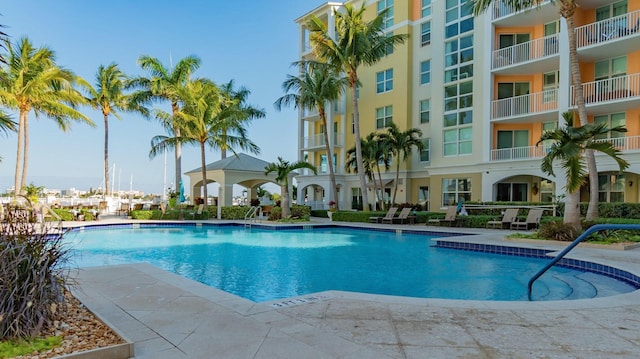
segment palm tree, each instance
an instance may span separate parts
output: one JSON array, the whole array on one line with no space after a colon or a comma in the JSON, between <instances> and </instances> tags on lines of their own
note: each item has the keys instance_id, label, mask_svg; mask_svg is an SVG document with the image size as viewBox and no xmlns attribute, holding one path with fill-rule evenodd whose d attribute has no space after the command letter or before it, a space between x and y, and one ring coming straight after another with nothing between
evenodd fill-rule
<instances>
[{"instance_id":1,"label":"palm tree","mask_svg":"<svg viewBox=\"0 0 640 359\"><path fill-rule=\"evenodd\" d=\"M419 151L424 150L424 145L421 140L422 132L419 128L412 128L401 132L398 127L394 122L387 128L387 132L378 135L379 140L383 142L385 146L390 152L392 156L396 158L396 172L394 184L394 190L391 204L395 204L399 179L400 163L402 161L406 161L410 156L414 146Z\"/></svg>"},{"instance_id":2,"label":"palm tree","mask_svg":"<svg viewBox=\"0 0 640 359\"><path fill-rule=\"evenodd\" d=\"M117 64L113 63L105 67L102 64L98 69L95 80L95 85L85 84L86 89L88 93L88 102L94 109L98 109L102 112L104 121L104 171L105 195L110 195L108 145L109 141L108 132L109 116L112 115L120 120L121 118L118 111L138 111L144 115L148 115L148 110L136 103L131 103L132 97L124 92L128 80L126 75L119 69Z\"/></svg>"},{"instance_id":3,"label":"palm tree","mask_svg":"<svg viewBox=\"0 0 640 359\"><path fill-rule=\"evenodd\" d=\"M291 163L282 159L281 157L278 157L278 162L269 163L265 168L265 175L275 172L276 176L275 181L281 188L281 199L282 217L286 218L290 216L289 186L289 178L294 170L306 168L309 169L315 174L317 174L317 168L308 162L300 161Z\"/></svg>"},{"instance_id":4,"label":"palm tree","mask_svg":"<svg viewBox=\"0 0 640 359\"><path fill-rule=\"evenodd\" d=\"M32 110L36 117L43 115L53 119L64 132L68 130L72 120L80 120L93 126L93 122L87 117L75 109L76 105L85 102L83 96L72 87L79 80L74 73L57 65L54 52L46 47L35 48L27 37L18 40L15 46L8 41L4 42L7 49L7 66L0 69L0 76L3 80L0 84L0 103L9 108L17 110L19 114L16 164L14 182L14 195L19 195L26 184L28 165L29 148L28 125L29 114Z\"/></svg>"},{"instance_id":5,"label":"palm tree","mask_svg":"<svg viewBox=\"0 0 640 359\"><path fill-rule=\"evenodd\" d=\"M588 117L586 109L584 94L581 77L580 66L578 59L575 29L574 15L576 9L579 5L580 1L576 0L557 0L559 7L559 14L566 20L568 37L570 69L572 82L577 110L581 126L588 125ZM587 149L584 153L586 160L588 171L590 187L590 198L586 216L587 220L595 219L599 216L598 211L598 173L594 153L592 149ZM504 4L511 7L516 11L518 11L539 6L543 2L531 0L474 0L473 6L474 14L477 15L487 10L494 1L500 1Z\"/></svg>"},{"instance_id":6,"label":"palm tree","mask_svg":"<svg viewBox=\"0 0 640 359\"><path fill-rule=\"evenodd\" d=\"M221 159L225 159L227 155L227 150L231 149L235 153L231 146L239 144L234 136L239 135L246 139L246 132L244 126L249 124L254 119L263 118L267 115L264 110L255 107L246 103L247 99L251 92L243 86L238 89L234 89L234 81L232 80L227 83L223 84L220 89L220 95L222 98L220 102L220 110L216 116L220 133L219 146L221 153ZM244 149L248 149L253 153L260 153L256 146L253 150L251 146L240 146ZM233 133L227 140L228 132Z\"/></svg>"},{"instance_id":7,"label":"palm tree","mask_svg":"<svg viewBox=\"0 0 640 359\"><path fill-rule=\"evenodd\" d=\"M390 166L390 160L389 151L384 142L379 140L376 133L370 133L365 140L361 140L362 145L363 163L363 167L365 172L365 176L373 183L373 188L374 192L378 198L378 204L379 208L384 208L384 203L382 182L380 166L382 164L387 172ZM345 168L348 173L352 169L356 172L358 171L357 160L355 153L357 148L353 147L346 152ZM378 182L375 178L376 172L378 176ZM361 191L366 192L366 186Z\"/></svg>"},{"instance_id":8,"label":"palm tree","mask_svg":"<svg viewBox=\"0 0 640 359\"><path fill-rule=\"evenodd\" d=\"M328 25L322 20L317 17L313 16L307 25L310 35L310 39L314 53L319 59L332 65L347 76L352 99L356 157L361 188L366 188L365 173L362 162L363 158L360 131L357 91L359 81L357 71L360 66L374 64L387 55L389 49L403 43L407 39L407 34L390 34L385 32L385 20L386 10L381 12L372 20L368 22L364 21L365 1L358 10L352 4L348 3L343 6L344 10L335 13L335 29L336 39L333 38ZM367 192L363 191L364 210L368 212L368 201Z\"/></svg>"},{"instance_id":9,"label":"palm tree","mask_svg":"<svg viewBox=\"0 0 640 359\"><path fill-rule=\"evenodd\" d=\"M552 141L548 152L543 159L541 166L542 171L554 177L553 162L558 159L566 173L567 181L566 187L567 199L565 204L564 223L570 224L579 229L581 228L579 203L579 190L586 180L585 164L583 153L588 150L598 151L608 155L616 161L621 172L628 168L629 163L620 157L621 152L608 141L598 141L597 138L610 132L627 132L623 126L609 128L604 124L589 124L574 128L573 113L567 112L562 114L565 121L565 127L543 133L538 144L548 140Z\"/></svg>"},{"instance_id":10,"label":"palm tree","mask_svg":"<svg viewBox=\"0 0 640 359\"><path fill-rule=\"evenodd\" d=\"M201 62L198 57L191 55L182 59L172 68L165 67L158 59L145 55L138 58L138 65L149 73L149 77L139 77L131 81L130 87L140 89L133 96L135 102L142 104L146 103L167 100L171 103L172 115L176 115L179 110L179 106L180 100L179 93L195 70L199 68ZM175 184L177 187L180 182L182 173L181 164L182 151L180 143L175 143L173 147L175 151ZM170 135L180 139L180 125L177 118L170 121L171 130Z\"/></svg>"},{"instance_id":11,"label":"palm tree","mask_svg":"<svg viewBox=\"0 0 640 359\"><path fill-rule=\"evenodd\" d=\"M338 75L334 69L323 63L298 63L301 72L300 76L287 75L287 80L281 85L286 94L275 101L275 108L280 111L282 107L292 105L296 108L307 110L312 110L317 109L324 128L324 139L331 186L331 193L330 200L334 202L336 209L339 209L339 203L337 195L337 187L334 170L332 149L330 145L326 115L326 105L334 101L338 100L347 82L346 78ZM294 93L287 93L290 91L294 91Z\"/></svg>"}]
</instances>

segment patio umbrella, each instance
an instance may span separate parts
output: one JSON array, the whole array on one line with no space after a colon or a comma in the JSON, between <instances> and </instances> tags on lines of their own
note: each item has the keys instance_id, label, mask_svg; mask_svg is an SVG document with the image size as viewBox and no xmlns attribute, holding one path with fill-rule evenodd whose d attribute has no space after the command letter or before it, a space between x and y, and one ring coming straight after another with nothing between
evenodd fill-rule
<instances>
[{"instance_id":1,"label":"patio umbrella","mask_svg":"<svg viewBox=\"0 0 640 359\"><path fill-rule=\"evenodd\" d=\"M181 179L179 186L179 203L185 202L184 189L183 181Z\"/></svg>"}]
</instances>

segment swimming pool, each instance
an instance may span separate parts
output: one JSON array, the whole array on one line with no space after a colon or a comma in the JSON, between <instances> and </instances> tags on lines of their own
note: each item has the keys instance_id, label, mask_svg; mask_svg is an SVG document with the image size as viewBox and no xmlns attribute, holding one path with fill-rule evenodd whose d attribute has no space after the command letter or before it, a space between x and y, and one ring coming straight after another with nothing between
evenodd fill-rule
<instances>
[{"instance_id":1,"label":"swimming pool","mask_svg":"<svg viewBox=\"0 0 640 359\"><path fill-rule=\"evenodd\" d=\"M169 271L257 302L273 300L329 290L336 290L426 298L493 300L527 300L526 285L529 278L544 265L543 259L466 251L433 246L432 237L424 234L397 233L368 230L336 228L279 230L253 228L248 230L240 226L164 226L152 228L127 228L92 230L72 232L67 239L73 254L73 264L79 267L143 262L147 262ZM534 285L533 300L548 300L590 298L630 292L637 288L629 284L606 276L555 266Z\"/></svg>"}]
</instances>

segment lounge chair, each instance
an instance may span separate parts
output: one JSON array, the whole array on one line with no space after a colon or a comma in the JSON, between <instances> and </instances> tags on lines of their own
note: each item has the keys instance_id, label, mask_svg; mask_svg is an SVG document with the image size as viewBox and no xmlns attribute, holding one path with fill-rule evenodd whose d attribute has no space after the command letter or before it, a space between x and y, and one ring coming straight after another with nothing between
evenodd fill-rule
<instances>
[{"instance_id":1,"label":"lounge chair","mask_svg":"<svg viewBox=\"0 0 640 359\"><path fill-rule=\"evenodd\" d=\"M515 221L511 223L510 228L513 230L517 230L521 229L523 230L527 230L539 227L539 223L543 213L544 209L530 209L525 221Z\"/></svg>"},{"instance_id":2,"label":"lounge chair","mask_svg":"<svg viewBox=\"0 0 640 359\"><path fill-rule=\"evenodd\" d=\"M121 215L128 216L129 214L129 205L126 203L122 203L121 202L120 207L116 212L117 215Z\"/></svg>"},{"instance_id":3,"label":"lounge chair","mask_svg":"<svg viewBox=\"0 0 640 359\"><path fill-rule=\"evenodd\" d=\"M369 217L369 222L372 223L384 223L385 218L386 219L392 219L395 215L398 209L398 207L391 207L388 211L384 217Z\"/></svg>"},{"instance_id":4,"label":"lounge chair","mask_svg":"<svg viewBox=\"0 0 640 359\"><path fill-rule=\"evenodd\" d=\"M440 225L446 223L450 226L457 221L457 207L452 205L448 207L448 208L444 219L431 219L426 223L429 225Z\"/></svg>"},{"instance_id":5,"label":"lounge chair","mask_svg":"<svg viewBox=\"0 0 640 359\"><path fill-rule=\"evenodd\" d=\"M383 218L382 223L390 223L388 224L399 223L404 224L408 219L408 217L411 211L411 208L407 207L401 210L400 214L396 217L392 217L391 219Z\"/></svg>"},{"instance_id":6,"label":"lounge chair","mask_svg":"<svg viewBox=\"0 0 640 359\"><path fill-rule=\"evenodd\" d=\"M494 220L486 222L486 228L499 228L501 229L510 228L511 223L512 223L516 220L519 210L518 208L509 208L505 210L505 211L503 216L501 220Z\"/></svg>"},{"instance_id":7,"label":"lounge chair","mask_svg":"<svg viewBox=\"0 0 640 359\"><path fill-rule=\"evenodd\" d=\"M192 217L192 219L195 219L196 216L201 216L203 212L204 206L204 204L199 204L198 207L197 211L193 211L189 213Z\"/></svg>"}]
</instances>

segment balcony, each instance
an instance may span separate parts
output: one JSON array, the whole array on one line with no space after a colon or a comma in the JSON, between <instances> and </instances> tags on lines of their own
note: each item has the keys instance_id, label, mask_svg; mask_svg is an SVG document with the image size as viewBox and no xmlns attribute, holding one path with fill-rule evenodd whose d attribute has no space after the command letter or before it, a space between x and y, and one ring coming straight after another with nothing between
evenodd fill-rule
<instances>
[{"instance_id":1,"label":"balcony","mask_svg":"<svg viewBox=\"0 0 640 359\"><path fill-rule=\"evenodd\" d=\"M545 120L546 117L555 118L558 107L557 99L558 93L557 88L536 93L496 100L492 101L492 120L518 119L518 122L537 122ZM551 116L540 116L547 114Z\"/></svg>"},{"instance_id":2,"label":"balcony","mask_svg":"<svg viewBox=\"0 0 640 359\"><path fill-rule=\"evenodd\" d=\"M527 73L536 73L553 71L557 69L559 64L557 56L559 52L559 47L558 34L555 34L496 50L493 52L492 65L494 72L507 75ZM526 64L527 68L523 69ZM548 61L540 61L544 59Z\"/></svg>"},{"instance_id":3,"label":"balcony","mask_svg":"<svg viewBox=\"0 0 640 359\"><path fill-rule=\"evenodd\" d=\"M623 55L627 53L632 49L640 48L640 10L589 24L576 28L576 43L581 60L591 62L607 58ZM603 46L606 46L606 51L603 51Z\"/></svg>"},{"instance_id":4,"label":"balcony","mask_svg":"<svg viewBox=\"0 0 640 359\"><path fill-rule=\"evenodd\" d=\"M582 84L585 102L591 113L606 113L616 111L621 111L640 106L640 73L626 75L585 83ZM574 86L571 86L571 92L572 106L576 106L574 90Z\"/></svg>"},{"instance_id":5,"label":"balcony","mask_svg":"<svg viewBox=\"0 0 640 359\"><path fill-rule=\"evenodd\" d=\"M538 146L531 146L496 149L491 149L491 161L501 161L524 160L536 159L543 158L550 149L549 145L540 145ZM640 151L640 136L629 136L627 137L623 137L595 140L599 142L612 142L617 149L624 152L631 151Z\"/></svg>"},{"instance_id":6,"label":"balcony","mask_svg":"<svg viewBox=\"0 0 640 359\"><path fill-rule=\"evenodd\" d=\"M311 136L304 138L303 149L307 150L318 149L325 149L325 141L324 134L319 134ZM345 140L344 135L333 134L334 147L343 147Z\"/></svg>"},{"instance_id":7,"label":"balcony","mask_svg":"<svg viewBox=\"0 0 640 359\"><path fill-rule=\"evenodd\" d=\"M556 20L559 18L558 8L553 4L551 0L539 0L538 4L522 10L517 11L512 7L505 4L501 1L495 1L492 13L492 17L494 24L502 26L532 26L537 24L546 23Z\"/></svg>"}]
</instances>

